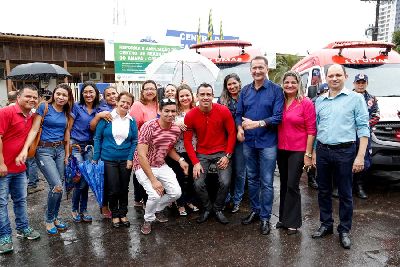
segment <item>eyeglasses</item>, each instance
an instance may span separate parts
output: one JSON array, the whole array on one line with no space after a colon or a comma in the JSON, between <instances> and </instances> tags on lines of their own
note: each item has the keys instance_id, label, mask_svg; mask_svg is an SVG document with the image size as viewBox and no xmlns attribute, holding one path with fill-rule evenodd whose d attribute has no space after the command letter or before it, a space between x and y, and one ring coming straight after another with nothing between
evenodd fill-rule
<instances>
[{"instance_id":1,"label":"eyeglasses","mask_svg":"<svg viewBox=\"0 0 400 267\"><path fill-rule=\"evenodd\" d=\"M161 103L165 104L163 105L168 104L176 104L176 100L172 98L165 98L161 100Z\"/></svg>"}]
</instances>

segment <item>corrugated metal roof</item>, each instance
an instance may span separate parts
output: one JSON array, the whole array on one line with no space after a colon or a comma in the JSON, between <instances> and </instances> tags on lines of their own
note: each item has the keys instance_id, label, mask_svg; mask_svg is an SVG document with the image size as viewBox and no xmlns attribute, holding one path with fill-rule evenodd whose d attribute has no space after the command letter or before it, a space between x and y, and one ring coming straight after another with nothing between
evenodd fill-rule
<instances>
[{"instance_id":1,"label":"corrugated metal roof","mask_svg":"<svg viewBox=\"0 0 400 267\"><path fill-rule=\"evenodd\" d=\"M23 40L24 39L38 40L49 41L58 41L77 42L81 42L86 43L84 42L95 43L100 43L104 44L104 39L86 38L71 37L61 36L53 36L33 35L22 34L10 33L4 33L0 32L0 39L19 39Z\"/></svg>"}]
</instances>

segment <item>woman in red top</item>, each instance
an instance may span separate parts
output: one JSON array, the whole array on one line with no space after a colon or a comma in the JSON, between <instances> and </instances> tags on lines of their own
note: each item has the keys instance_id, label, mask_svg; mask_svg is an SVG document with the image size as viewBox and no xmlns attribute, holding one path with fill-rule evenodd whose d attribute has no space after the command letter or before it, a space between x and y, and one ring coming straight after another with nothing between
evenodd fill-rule
<instances>
[{"instance_id":1,"label":"woman in red top","mask_svg":"<svg viewBox=\"0 0 400 267\"><path fill-rule=\"evenodd\" d=\"M284 74L283 79L283 87L285 99L282 121L278 128L278 150L277 161L280 174L280 197L279 220L275 228L288 228L288 235L297 233L302 224L301 213L301 199L299 183L302 172L303 166L308 167L312 165L312 147L316 133L316 113L312 101L304 95L300 77L296 72L289 71Z\"/></svg>"}]
</instances>

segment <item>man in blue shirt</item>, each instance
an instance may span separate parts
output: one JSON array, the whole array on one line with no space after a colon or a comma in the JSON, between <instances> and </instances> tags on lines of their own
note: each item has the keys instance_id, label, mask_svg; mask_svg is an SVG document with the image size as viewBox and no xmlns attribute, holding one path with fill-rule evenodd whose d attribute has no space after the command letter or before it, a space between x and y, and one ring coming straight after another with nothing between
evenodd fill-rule
<instances>
[{"instance_id":1,"label":"man in blue shirt","mask_svg":"<svg viewBox=\"0 0 400 267\"><path fill-rule=\"evenodd\" d=\"M251 60L251 74L254 80L253 83L244 86L239 96L236 113L235 120L238 130L237 138L240 142L244 142L243 152L246 162L246 170L248 178L249 195L251 204L252 211L247 217L242 220L242 224L246 225L251 223L258 219L262 220L261 221L260 229L262 234L269 234L270 230L270 219L273 201L273 176L276 165L277 147L277 126L281 121L284 101L283 90L279 85L273 83L267 79L268 69L268 62L266 58L261 56L257 56Z\"/></svg>"},{"instance_id":2,"label":"man in blue shirt","mask_svg":"<svg viewBox=\"0 0 400 267\"><path fill-rule=\"evenodd\" d=\"M317 178L319 187L318 196L321 226L312 236L314 238L320 238L333 233L332 202L332 175L337 184L339 195L339 213L340 223L337 228L340 239L340 243L344 249L349 249L351 245L349 234L351 228L353 211L352 184L353 173L361 172L364 168L364 158L370 133L368 123L368 113L366 104L362 96L344 87L345 80L348 78L344 67L335 63L328 68L326 77L329 88L328 92L320 96L316 101L317 126L316 149L313 153L313 163L316 164L318 174ZM357 136L359 139L359 147L357 152L356 143Z\"/></svg>"}]
</instances>

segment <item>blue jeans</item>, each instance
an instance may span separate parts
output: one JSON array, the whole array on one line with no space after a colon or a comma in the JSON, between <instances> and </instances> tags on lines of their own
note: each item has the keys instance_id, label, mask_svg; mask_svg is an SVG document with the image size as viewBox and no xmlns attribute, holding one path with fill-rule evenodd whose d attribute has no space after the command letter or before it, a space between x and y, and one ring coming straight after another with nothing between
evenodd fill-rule
<instances>
[{"instance_id":1,"label":"blue jeans","mask_svg":"<svg viewBox=\"0 0 400 267\"><path fill-rule=\"evenodd\" d=\"M234 185L233 192L233 204L238 206L241 202L243 197L245 186L246 172L246 168L243 150L243 142L238 142L237 140L234 152L232 156L232 177L234 177L233 184ZM228 192L226 202L230 202L232 198L231 194L232 193Z\"/></svg>"},{"instance_id":2,"label":"blue jeans","mask_svg":"<svg viewBox=\"0 0 400 267\"><path fill-rule=\"evenodd\" d=\"M243 147L244 156L246 163L246 171L248 178L248 184L250 203L253 212L259 214L261 220L270 220L273 201L273 192L274 194L273 185L274 171L276 167L277 150L277 146L266 148L252 148L245 144Z\"/></svg>"},{"instance_id":3,"label":"blue jeans","mask_svg":"<svg viewBox=\"0 0 400 267\"><path fill-rule=\"evenodd\" d=\"M89 190L88 184L84 178L83 176L82 176L79 182L75 184L75 188L74 189L72 199L72 211L82 213L87 211L88 193L88 188ZM72 155L75 156L79 163L80 162L86 161L92 159L92 148L89 147L87 151L85 151L85 146L81 146L81 152L75 147L73 147L72 151ZM71 139L71 145L73 144L77 144L77 140Z\"/></svg>"},{"instance_id":4,"label":"blue jeans","mask_svg":"<svg viewBox=\"0 0 400 267\"><path fill-rule=\"evenodd\" d=\"M27 212L27 204L26 200L27 194L27 179L25 171L20 173L9 173L4 177L0 177L0 238L7 236L11 236L12 232L8 215L8 199L9 193L13 202L13 206L15 217L16 229L21 230L25 229L29 227Z\"/></svg>"},{"instance_id":5,"label":"blue jeans","mask_svg":"<svg viewBox=\"0 0 400 267\"><path fill-rule=\"evenodd\" d=\"M347 233L350 231L352 224L353 206L352 193L352 179L353 175L352 171L352 167L356 154L356 145L354 144L348 148L343 148L333 149L325 147L318 142L316 150L317 162L316 161L318 176L317 175L318 189L318 199L320 211L320 221L322 225L329 228L333 226L332 207L332 179L336 180L339 196L339 213L340 223L337 229L339 233Z\"/></svg>"},{"instance_id":6,"label":"blue jeans","mask_svg":"<svg viewBox=\"0 0 400 267\"><path fill-rule=\"evenodd\" d=\"M38 167L35 158L28 158L26 162L26 168L27 166L26 174L28 177L28 187L37 187L38 179Z\"/></svg>"},{"instance_id":7,"label":"blue jeans","mask_svg":"<svg viewBox=\"0 0 400 267\"><path fill-rule=\"evenodd\" d=\"M37 163L47 182L49 186L48 198L47 201L46 222L51 223L57 219L61 202L63 189L64 172L65 164L64 166L65 152L64 147L65 146L61 145L56 147L38 147L36 154Z\"/></svg>"}]
</instances>

